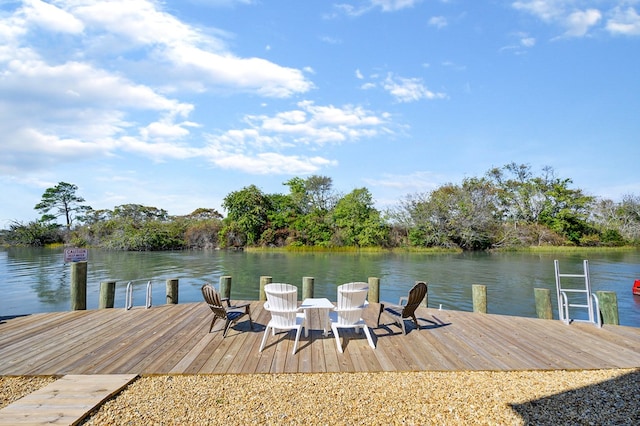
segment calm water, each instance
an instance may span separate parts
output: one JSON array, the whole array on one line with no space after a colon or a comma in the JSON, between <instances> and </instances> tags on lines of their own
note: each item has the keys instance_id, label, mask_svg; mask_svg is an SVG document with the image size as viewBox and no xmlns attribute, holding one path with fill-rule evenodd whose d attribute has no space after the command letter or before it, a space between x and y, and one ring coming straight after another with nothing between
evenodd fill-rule
<instances>
[{"instance_id":1,"label":"calm water","mask_svg":"<svg viewBox=\"0 0 640 426\"><path fill-rule=\"evenodd\" d=\"M216 251L149 252L118 252L90 250L88 267L87 309L97 309L100 281L116 280L116 308L124 308L126 284L131 281L134 287L134 306L144 306L147 282L152 280L153 305L165 304L165 283L168 278L179 278L179 303L201 301L200 286L207 281L218 285L220 276L232 275L232 299L258 299L260 275L271 276L274 282L288 282L301 288L303 277L314 277L315 296L335 300L336 286L349 281L367 281L368 277L379 277L381 281L380 296L382 300L396 301L405 294L417 279L429 282L429 306L455 310L472 311L472 284L487 285L488 309L489 313L536 317L533 288L551 289L555 315L557 319L553 259L559 259L561 273L581 273L584 255L534 254L503 253L423 254L328 254L253 253ZM20 248L0 249L0 316L70 310L70 265L63 262L63 250ZM633 281L640 278L640 251L619 253L598 253L588 258L593 291L604 290L617 292L621 325L640 327L640 297L631 295ZM571 312L571 318L584 318L579 312Z\"/></svg>"}]
</instances>

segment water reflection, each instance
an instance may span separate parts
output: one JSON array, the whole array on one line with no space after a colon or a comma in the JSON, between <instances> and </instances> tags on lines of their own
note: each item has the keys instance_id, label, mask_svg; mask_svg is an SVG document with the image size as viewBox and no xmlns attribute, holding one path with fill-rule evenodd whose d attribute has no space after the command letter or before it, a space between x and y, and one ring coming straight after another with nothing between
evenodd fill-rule
<instances>
[{"instance_id":1,"label":"water reflection","mask_svg":"<svg viewBox=\"0 0 640 426\"><path fill-rule=\"evenodd\" d=\"M287 282L301 287L303 277L314 277L315 295L335 300L336 286L349 281L364 281L373 276L381 279L380 299L394 301L406 294L415 281L429 282L429 306L436 307L442 305L443 309L472 311L472 284L482 284L487 286L488 312L493 313L535 317L533 288L551 289L554 312L557 317L553 260L559 259L562 273L582 273L582 255L503 253L419 254L358 253L340 254L316 253L255 253L219 251L151 252L123 252L90 250L88 268L87 309L97 309L100 282L116 280L116 307L124 307L126 284L131 281L134 287L134 306L144 306L147 281L152 280L154 304L165 304L165 281L177 277L180 282L180 303L201 301L200 287L205 281L218 285L221 275L232 275L232 297L236 299L258 299L260 276L271 276L273 282ZM69 310L70 305L69 295L70 265L63 263L63 249L9 248L0 251L0 288L3 296L0 302L0 315ZM631 294L632 281L640 278L640 251L593 254L589 260L593 291L608 290L617 292L621 324L640 326L640 297Z\"/></svg>"}]
</instances>

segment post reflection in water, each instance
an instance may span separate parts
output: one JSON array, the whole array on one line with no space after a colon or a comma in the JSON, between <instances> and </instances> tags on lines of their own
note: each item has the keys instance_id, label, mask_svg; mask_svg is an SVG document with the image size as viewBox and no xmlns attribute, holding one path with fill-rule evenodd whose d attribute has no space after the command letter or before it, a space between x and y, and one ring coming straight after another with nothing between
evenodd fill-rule
<instances>
[{"instance_id":1,"label":"post reflection in water","mask_svg":"<svg viewBox=\"0 0 640 426\"><path fill-rule=\"evenodd\" d=\"M429 283L429 307L468 311L472 311L472 284L481 284L487 286L488 313L536 317L533 288L546 288L551 290L554 314L557 319L553 260L558 258L563 273L581 273L583 259L589 259L592 291L604 290L617 292L620 324L640 327L640 296L632 296L633 281L640 278L640 251L626 251L611 253L595 251L591 254L471 253L449 254L377 253L301 253L222 251L130 252L108 251L89 249L87 291L87 309L97 309L100 282L116 280L116 308L124 308L126 283L133 282L133 306L144 306L147 282L151 280L154 305L165 303L165 285L167 279L179 278L179 302L184 303L202 301L200 286L208 281L217 287L221 276L232 276L232 298L239 300L258 300L260 276L271 276L273 282L285 282L301 287L303 277L314 277L315 296L336 300L336 286L351 281L367 281L369 277L380 277L380 299L394 302L406 294L416 280ZM0 250L0 316L70 310L70 265L64 263L63 249L10 248Z\"/></svg>"}]
</instances>

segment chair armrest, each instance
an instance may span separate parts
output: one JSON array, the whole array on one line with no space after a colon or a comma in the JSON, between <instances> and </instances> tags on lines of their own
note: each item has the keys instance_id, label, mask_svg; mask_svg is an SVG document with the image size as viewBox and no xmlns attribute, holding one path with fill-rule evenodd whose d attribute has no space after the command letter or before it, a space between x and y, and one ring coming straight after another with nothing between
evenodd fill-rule
<instances>
[{"instance_id":1,"label":"chair armrest","mask_svg":"<svg viewBox=\"0 0 640 426\"><path fill-rule=\"evenodd\" d=\"M399 298L398 306L405 306L403 305L407 303L408 303L408 298L409 297L403 296ZM404 304L403 303L404 301Z\"/></svg>"}]
</instances>

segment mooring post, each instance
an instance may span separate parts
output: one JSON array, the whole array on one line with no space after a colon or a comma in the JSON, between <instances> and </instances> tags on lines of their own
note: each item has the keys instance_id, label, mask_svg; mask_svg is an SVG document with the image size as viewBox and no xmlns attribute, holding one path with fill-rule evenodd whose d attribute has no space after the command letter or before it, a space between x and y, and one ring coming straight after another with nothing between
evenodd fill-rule
<instances>
[{"instance_id":1,"label":"mooring post","mask_svg":"<svg viewBox=\"0 0 640 426\"><path fill-rule=\"evenodd\" d=\"M166 279L166 304L178 304L179 284L179 280L175 278L171 279Z\"/></svg>"},{"instance_id":2,"label":"mooring post","mask_svg":"<svg viewBox=\"0 0 640 426\"><path fill-rule=\"evenodd\" d=\"M371 303L379 303L380 278L376 277L369 277L368 280L369 289L368 294L368 301Z\"/></svg>"},{"instance_id":3,"label":"mooring post","mask_svg":"<svg viewBox=\"0 0 640 426\"><path fill-rule=\"evenodd\" d=\"M221 297L230 299L231 288L232 278L231 276L221 276L220 279L219 284Z\"/></svg>"},{"instance_id":4,"label":"mooring post","mask_svg":"<svg viewBox=\"0 0 640 426\"><path fill-rule=\"evenodd\" d=\"M272 283L272 277L270 276L261 276L260 279L259 300L260 301L266 301L266 299L265 286Z\"/></svg>"},{"instance_id":5,"label":"mooring post","mask_svg":"<svg viewBox=\"0 0 640 426\"><path fill-rule=\"evenodd\" d=\"M100 283L99 305L99 309L112 308L114 307L116 281L106 281Z\"/></svg>"},{"instance_id":6,"label":"mooring post","mask_svg":"<svg viewBox=\"0 0 640 426\"><path fill-rule=\"evenodd\" d=\"M87 275L87 261L71 262L71 310L86 310L86 297Z\"/></svg>"},{"instance_id":7,"label":"mooring post","mask_svg":"<svg viewBox=\"0 0 640 426\"><path fill-rule=\"evenodd\" d=\"M473 300L473 312L482 313L487 313L487 300L486 285L479 285L475 284L472 286Z\"/></svg>"},{"instance_id":8,"label":"mooring post","mask_svg":"<svg viewBox=\"0 0 640 426\"><path fill-rule=\"evenodd\" d=\"M313 298L314 292L314 277L303 277L303 281L302 286L303 286L302 297L303 300L307 298Z\"/></svg>"},{"instance_id":9,"label":"mooring post","mask_svg":"<svg viewBox=\"0 0 640 426\"><path fill-rule=\"evenodd\" d=\"M541 319L553 319L552 306L550 292L550 290L545 288L534 288L534 292L536 311L537 317Z\"/></svg>"},{"instance_id":10,"label":"mooring post","mask_svg":"<svg viewBox=\"0 0 640 426\"><path fill-rule=\"evenodd\" d=\"M596 295L598 299L599 308L602 314L602 318L603 324L619 325L619 317L617 300L617 296L615 292L611 291L596 291ZM601 313L595 313L598 315Z\"/></svg>"}]
</instances>

